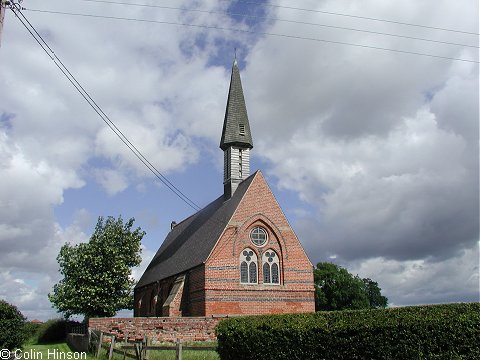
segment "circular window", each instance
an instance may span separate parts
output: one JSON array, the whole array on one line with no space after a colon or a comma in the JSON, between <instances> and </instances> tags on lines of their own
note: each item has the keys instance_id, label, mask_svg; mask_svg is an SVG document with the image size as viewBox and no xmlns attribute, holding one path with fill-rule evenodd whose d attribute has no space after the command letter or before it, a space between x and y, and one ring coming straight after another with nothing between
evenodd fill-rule
<instances>
[{"instance_id":1,"label":"circular window","mask_svg":"<svg viewBox=\"0 0 480 360\"><path fill-rule=\"evenodd\" d=\"M253 228L250 234L250 237L253 244L260 247L261 246L265 245L267 241L267 233L265 229L261 227L257 227Z\"/></svg>"}]
</instances>

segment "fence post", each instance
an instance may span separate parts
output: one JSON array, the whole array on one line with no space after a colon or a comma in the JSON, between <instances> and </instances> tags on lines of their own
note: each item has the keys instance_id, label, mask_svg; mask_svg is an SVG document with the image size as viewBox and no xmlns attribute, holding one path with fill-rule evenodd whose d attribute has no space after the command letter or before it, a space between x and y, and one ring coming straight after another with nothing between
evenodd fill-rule
<instances>
[{"instance_id":1,"label":"fence post","mask_svg":"<svg viewBox=\"0 0 480 360\"><path fill-rule=\"evenodd\" d=\"M101 331L100 333L98 346L97 349L96 356L94 357L98 358L100 354L101 349L103 340L103 332Z\"/></svg>"},{"instance_id":2,"label":"fence post","mask_svg":"<svg viewBox=\"0 0 480 360\"><path fill-rule=\"evenodd\" d=\"M142 360L142 355L141 344L137 343L134 343L136 359L138 360Z\"/></svg>"},{"instance_id":3,"label":"fence post","mask_svg":"<svg viewBox=\"0 0 480 360\"><path fill-rule=\"evenodd\" d=\"M176 360L182 360L182 344L181 339L177 339L176 346Z\"/></svg>"},{"instance_id":4,"label":"fence post","mask_svg":"<svg viewBox=\"0 0 480 360\"><path fill-rule=\"evenodd\" d=\"M108 360L111 360L113 353L113 351L115 343L115 336L112 336L111 340L110 347L108 355Z\"/></svg>"},{"instance_id":5,"label":"fence post","mask_svg":"<svg viewBox=\"0 0 480 360\"><path fill-rule=\"evenodd\" d=\"M150 343L150 339L146 336L144 338L145 347L144 350L144 355L143 359L145 360L148 360L148 349L147 349Z\"/></svg>"},{"instance_id":6,"label":"fence post","mask_svg":"<svg viewBox=\"0 0 480 360\"><path fill-rule=\"evenodd\" d=\"M88 326L87 330L88 342L88 351L90 351L90 344L92 339L91 330Z\"/></svg>"},{"instance_id":7,"label":"fence post","mask_svg":"<svg viewBox=\"0 0 480 360\"><path fill-rule=\"evenodd\" d=\"M124 334L124 346L127 346L128 344L128 334L127 330ZM123 354L123 360L127 359L126 358L126 351L128 350L124 349Z\"/></svg>"}]
</instances>

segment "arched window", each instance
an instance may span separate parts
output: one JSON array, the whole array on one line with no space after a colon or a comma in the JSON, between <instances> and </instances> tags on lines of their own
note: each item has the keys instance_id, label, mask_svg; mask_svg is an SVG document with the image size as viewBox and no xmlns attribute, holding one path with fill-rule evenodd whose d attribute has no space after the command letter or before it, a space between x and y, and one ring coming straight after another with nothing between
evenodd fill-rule
<instances>
[{"instance_id":1,"label":"arched window","mask_svg":"<svg viewBox=\"0 0 480 360\"><path fill-rule=\"evenodd\" d=\"M258 275L257 264L257 256L255 252L250 248L246 248L241 252L240 257L240 282L246 284L255 284L258 282L258 278L257 273Z\"/></svg>"},{"instance_id":2,"label":"arched window","mask_svg":"<svg viewBox=\"0 0 480 360\"><path fill-rule=\"evenodd\" d=\"M266 284L280 284L280 275L279 258L275 251L270 249L264 253L262 257L263 269L263 282Z\"/></svg>"},{"instance_id":3,"label":"arched window","mask_svg":"<svg viewBox=\"0 0 480 360\"><path fill-rule=\"evenodd\" d=\"M156 307L158 299L158 289L157 291L153 290L152 293L151 303L151 307L150 309L151 313L155 313L156 311Z\"/></svg>"},{"instance_id":4,"label":"arched window","mask_svg":"<svg viewBox=\"0 0 480 360\"><path fill-rule=\"evenodd\" d=\"M270 283L271 281L270 264L266 263L264 263L263 266L263 282L266 283Z\"/></svg>"}]
</instances>

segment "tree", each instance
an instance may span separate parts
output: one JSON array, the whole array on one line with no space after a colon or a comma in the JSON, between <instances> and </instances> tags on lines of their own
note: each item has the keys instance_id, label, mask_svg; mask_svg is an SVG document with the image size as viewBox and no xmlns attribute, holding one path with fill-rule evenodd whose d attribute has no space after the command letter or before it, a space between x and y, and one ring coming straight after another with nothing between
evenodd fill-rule
<instances>
[{"instance_id":1,"label":"tree","mask_svg":"<svg viewBox=\"0 0 480 360\"><path fill-rule=\"evenodd\" d=\"M68 319L72 314L82 314L86 317L110 317L115 315L119 309L133 309L133 291L134 281L131 277L131 268L139 265L141 261L141 249L140 244L145 232L139 228L132 230L134 217L124 224L121 216L117 219L110 217L106 219L99 217L95 230L88 243L84 243L73 246L68 243L63 245L57 258L63 278L60 282L54 285L53 291L48 296L54 307Z\"/></svg>"},{"instance_id":2,"label":"tree","mask_svg":"<svg viewBox=\"0 0 480 360\"><path fill-rule=\"evenodd\" d=\"M349 273L346 269L331 263L323 262L318 264L314 271L315 293L315 303L317 311L322 310L364 309L369 308L386 307L388 299L381 295L379 285L370 279L362 279Z\"/></svg>"},{"instance_id":3,"label":"tree","mask_svg":"<svg viewBox=\"0 0 480 360\"><path fill-rule=\"evenodd\" d=\"M368 278L363 279L364 284L364 288L367 294L368 300L369 298L370 308L386 308L388 304L388 300L386 296L381 295L381 290L378 285L378 283Z\"/></svg>"},{"instance_id":4,"label":"tree","mask_svg":"<svg viewBox=\"0 0 480 360\"><path fill-rule=\"evenodd\" d=\"M0 300L0 349L7 349L12 350L20 347L26 338L26 334L24 328L26 319L19 310L15 306L10 304L3 300Z\"/></svg>"}]
</instances>

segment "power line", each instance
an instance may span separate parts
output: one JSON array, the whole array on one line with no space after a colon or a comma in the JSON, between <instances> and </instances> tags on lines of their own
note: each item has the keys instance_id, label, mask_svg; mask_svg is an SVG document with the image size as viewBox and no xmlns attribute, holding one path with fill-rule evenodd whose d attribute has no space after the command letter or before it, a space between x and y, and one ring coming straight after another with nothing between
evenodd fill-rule
<instances>
[{"instance_id":1,"label":"power line","mask_svg":"<svg viewBox=\"0 0 480 360\"><path fill-rule=\"evenodd\" d=\"M455 29L440 27L431 26L420 24L410 23L378 18L335 12L312 9L278 5L274 4L270 4L262 2L248 1L240 1L240 3L252 5L259 5L267 7L278 8L307 12L318 13L329 15L347 17L360 19L379 22L383 22L390 23L407 26L418 27L430 29L450 32L454 32L473 35L480 35L479 33L466 31ZM127 3L114 1L102 0L80 0L78 1L101 3L119 4L128 5L148 7L160 7L162 6L155 5L132 3ZM231 2L231 0L220 0L218 1Z\"/></svg>"},{"instance_id":2,"label":"power line","mask_svg":"<svg viewBox=\"0 0 480 360\"><path fill-rule=\"evenodd\" d=\"M128 139L115 124L103 111L100 106L96 103L63 63L57 56L35 28L23 14L20 10L24 9L17 6L19 4L12 3L11 8L16 17L55 64L74 87L77 91L108 126L134 154L154 175L176 195L189 206L198 212L205 209L200 207L187 196L183 193L171 182L154 167L145 157ZM219 224L224 225L228 228L228 221L221 220L213 216L206 221L213 221ZM235 232L228 237L227 242L237 233Z\"/></svg>"},{"instance_id":3,"label":"power line","mask_svg":"<svg viewBox=\"0 0 480 360\"><path fill-rule=\"evenodd\" d=\"M446 60L458 61L474 63L479 63L479 61L461 58L456 58L432 54L426 53L422 53L413 51L387 48L377 46L360 44L317 38L304 37L295 35L284 34L232 28L221 27L212 25L206 25L185 23L165 21L133 18L111 16L90 14L65 12L45 10L35 9L24 9L29 11L36 12L63 15L97 18L115 20L141 22L190 27L226 31L245 33L267 36L309 41L327 43L357 47L383 51L407 54L441 59Z\"/></svg>"},{"instance_id":4,"label":"power line","mask_svg":"<svg viewBox=\"0 0 480 360\"><path fill-rule=\"evenodd\" d=\"M402 35L369 30L332 25L317 23L270 17L243 14L226 11L206 10L183 7L177 7L158 5L142 4L103 0L79 0L79 1L100 3L104 3L114 5L118 5L153 8L172 10L177 10L187 12L192 12L212 14L219 14L234 17L239 17L270 21L274 21L297 24L328 28L338 29L365 33L378 35L408 39L442 44L476 48L480 48L478 45L473 45L450 42L439 40Z\"/></svg>"},{"instance_id":5,"label":"power line","mask_svg":"<svg viewBox=\"0 0 480 360\"><path fill-rule=\"evenodd\" d=\"M180 190L160 172L124 134L93 99L85 89L68 69L38 32L35 28L23 14L20 7L14 3L11 8L17 18L32 36L50 58L85 100L107 125L133 153L161 182L190 207L197 211L202 209Z\"/></svg>"},{"instance_id":6,"label":"power line","mask_svg":"<svg viewBox=\"0 0 480 360\"><path fill-rule=\"evenodd\" d=\"M415 27L427 28L428 29L438 30L450 32L454 32L473 35L480 35L479 33L466 31L455 29L440 27L429 26L421 24L410 23L391 20L371 17L368 17L350 14L335 12L319 10L294 7L271 4L257 2L251 1L240 1L244 4L249 4L262 5L267 7L288 9L293 10L308 12L319 13L330 15L346 17L361 19L379 22L383 22ZM84 1L101 1L99 0L81 0ZM219 0L229 2L232 0Z\"/></svg>"}]
</instances>

